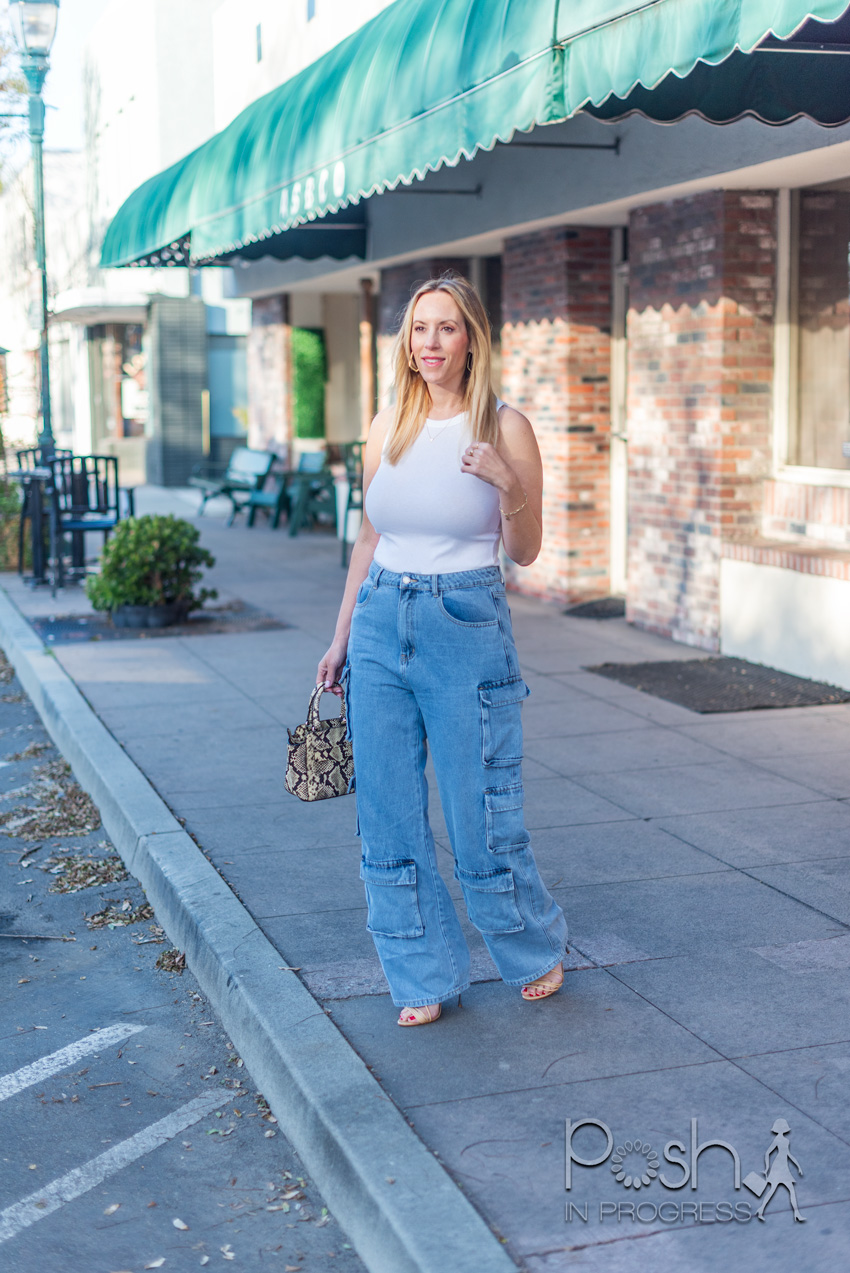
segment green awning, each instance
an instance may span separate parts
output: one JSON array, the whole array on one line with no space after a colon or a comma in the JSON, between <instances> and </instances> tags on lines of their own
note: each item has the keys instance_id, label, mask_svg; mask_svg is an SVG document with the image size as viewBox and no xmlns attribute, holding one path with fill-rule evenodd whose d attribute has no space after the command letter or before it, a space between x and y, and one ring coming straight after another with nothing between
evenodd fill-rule
<instances>
[{"instance_id":1,"label":"green awning","mask_svg":"<svg viewBox=\"0 0 850 1273\"><path fill-rule=\"evenodd\" d=\"M770 125L782 125L796 118L807 118L824 126L835 126L850 122L850 11L835 23L808 21L789 40L766 39L751 53L734 52L719 65L713 67L701 62L683 79L671 73L652 89L637 85L625 99L612 95L599 107L585 108L594 117L611 122L637 112L657 122L673 123L692 113L714 123L725 124L748 115Z\"/></svg>"},{"instance_id":2,"label":"green awning","mask_svg":"<svg viewBox=\"0 0 850 1273\"><path fill-rule=\"evenodd\" d=\"M737 50L748 53L770 34L785 40L810 16L832 22L847 8L845 0L561 0L398 0L298 75L251 104L230 125L177 164L143 184L125 202L106 231L101 264L106 267L170 260L213 261L308 224L372 195L509 140L515 132L565 120L586 106L599 107L612 95L623 103L638 85L651 90L668 76L684 79L700 63L718 65ZM329 230L326 255L344 255ZM276 255L296 254L278 245Z\"/></svg>"}]
</instances>

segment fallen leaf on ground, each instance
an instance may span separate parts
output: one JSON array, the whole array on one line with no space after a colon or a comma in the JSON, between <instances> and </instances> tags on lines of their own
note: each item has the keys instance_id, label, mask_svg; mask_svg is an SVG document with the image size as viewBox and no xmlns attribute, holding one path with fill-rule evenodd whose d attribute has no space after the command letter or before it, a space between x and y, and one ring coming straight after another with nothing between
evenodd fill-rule
<instances>
[{"instance_id":1,"label":"fallen leaf on ground","mask_svg":"<svg viewBox=\"0 0 850 1273\"><path fill-rule=\"evenodd\" d=\"M105 1209L103 1213L105 1216L109 1216L115 1213L120 1207L121 1203L114 1203Z\"/></svg>"},{"instance_id":2,"label":"fallen leaf on ground","mask_svg":"<svg viewBox=\"0 0 850 1273\"><path fill-rule=\"evenodd\" d=\"M95 929L107 927L128 926L152 918L153 911L149 903L145 902L134 910L126 910L122 908L108 907L91 915L85 915L86 924L91 929Z\"/></svg>"},{"instance_id":3,"label":"fallen leaf on ground","mask_svg":"<svg viewBox=\"0 0 850 1273\"><path fill-rule=\"evenodd\" d=\"M176 1218L172 1220L173 1226L178 1229L182 1231L188 1231L189 1227L188 1225L184 1223L180 1218Z\"/></svg>"},{"instance_id":4,"label":"fallen leaf on ground","mask_svg":"<svg viewBox=\"0 0 850 1273\"><path fill-rule=\"evenodd\" d=\"M200 1260L200 1265L205 1266L209 1261L209 1255L203 1255Z\"/></svg>"},{"instance_id":5,"label":"fallen leaf on ground","mask_svg":"<svg viewBox=\"0 0 850 1273\"><path fill-rule=\"evenodd\" d=\"M165 1257L160 1257L155 1260L148 1263L143 1267L147 1270L160 1268L165 1262Z\"/></svg>"},{"instance_id":6,"label":"fallen leaf on ground","mask_svg":"<svg viewBox=\"0 0 850 1273\"><path fill-rule=\"evenodd\" d=\"M33 780L13 794L32 799L34 803L0 814L0 823L5 833L26 840L41 840L54 836L74 836L87 834L100 826L100 816L92 801L72 777L70 767L64 760L55 760L35 768ZM23 701L19 697L3 697L1 701Z\"/></svg>"},{"instance_id":7,"label":"fallen leaf on ground","mask_svg":"<svg viewBox=\"0 0 850 1273\"><path fill-rule=\"evenodd\" d=\"M40 756L46 751L50 749L51 744L44 742L37 742L33 741L25 747L22 751L5 757L6 762L12 763L27 759L36 758Z\"/></svg>"},{"instance_id":8,"label":"fallen leaf on ground","mask_svg":"<svg viewBox=\"0 0 850 1273\"><path fill-rule=\"evenodd\" d=\"M120 858L115 854L102 858L96 858L87 855L71 853L51 856L41 869L56 877L48 890L54 893L73 893L93 886L123 881L128 877Z\"/></svg>"}]
</instances>

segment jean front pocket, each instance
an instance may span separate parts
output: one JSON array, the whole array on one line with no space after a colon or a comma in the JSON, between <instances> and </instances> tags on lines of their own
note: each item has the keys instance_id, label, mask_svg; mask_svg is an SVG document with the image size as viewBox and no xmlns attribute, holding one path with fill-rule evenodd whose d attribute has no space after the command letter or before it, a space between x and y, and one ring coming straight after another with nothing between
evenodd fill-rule
<instances>
[{"instance_id":1,"label":"jean front pocket","mask_svg":"<svg viewBox=\"0 0 850 1273\"><path fill-rule=\"evenodd\" d=\"M494 852L503 852L525 848L531 840L524 824L523 811L523 787L520 782L506 787L485 789L486 836L488 848Z\"/></svg>"},{"instance_id":2,"label":"jean front pocket","mask_svg":"<svg viewBox=\"0 0 850 1273\"><path fill-rule=\"evenodd\" d=\"M457 626L468 628L479 628L492 627L498 625L498 614L495 599L490 589L484 586L445 590L439 594L439 605L443 615Z\"/></svg>"},{"instance_id":3,"label":"jean front pocket","mask_svg":"<svg viewBox=\"0 0 850 1273\"><path fill-rule=\"evenodd\" d=\"M522 758L522 740L521 705L530 692L520 676L503 681L483 683L479 688L482 728L482 759L485 767L507 767L519 764Z\"/></svg>"},{"instance_id":4,"label":"jean front pocket","mask_svg":"<svg viewBox=\"0 0 850 1273\"><path fill-rule=\"evenodd\" d=\"M414 860L368 861L364 857L361 861L360 878L364 881L368 907L367 929L371 933L382 936L400 938L415 938L423 935L424 929L419 908L416 881L416 869Z\"/></svg>"},{"instance_id":5,"label":"jean front pocket","mask_svg":"<svg viewBox=\"0 0 850 1273\"><path fill-rule=\"evenodd\" d=\"M371 597L375 589L375 581L368 575L363 581L359 587L355 602L355 607L361 608L367 604Z\"/></svg>"},{"instance_id":6,"label":"jean front pocket","mask_svg":"<svg viewBox=\"0 0 850 1273\"><path fill-rule=\"evenodd\" d=\"M497 869L485 872L474 872L455 866L455 877L462 887L470 920L480 932L493 935L520 931L525 927L516 904L513 876L511 869Z\"/></svg>"}]
</instances>

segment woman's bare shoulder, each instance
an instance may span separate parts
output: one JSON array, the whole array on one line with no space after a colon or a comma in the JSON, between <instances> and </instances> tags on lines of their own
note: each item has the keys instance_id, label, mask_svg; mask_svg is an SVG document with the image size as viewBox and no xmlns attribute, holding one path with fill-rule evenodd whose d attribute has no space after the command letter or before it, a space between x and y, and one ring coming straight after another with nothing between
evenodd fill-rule
<instances>
[{"instance_id":1,"label":"woman's bare shoulder","mask_svg":"<svg viewBox=\"0 0 850 1273\"><path fill-rule=\"evenodd\" d=\"M526 416L516 409L506 404L502 404L498 413L500 431L507 441L520 440L529 435L534 436L532 425Z\"/></svg>"},{"instance_id":2,"label":"woman's bare shoulder","mask_svg":"<svg viewBox=\"0 0 850 1273\"><path fill-rule=\"evenodd\" d=\"M387 406L378 411L374 418L370 427L370 433L375 432L384 436L392 423L394 416L394 406Z\"/></svg>"}]
</instances>

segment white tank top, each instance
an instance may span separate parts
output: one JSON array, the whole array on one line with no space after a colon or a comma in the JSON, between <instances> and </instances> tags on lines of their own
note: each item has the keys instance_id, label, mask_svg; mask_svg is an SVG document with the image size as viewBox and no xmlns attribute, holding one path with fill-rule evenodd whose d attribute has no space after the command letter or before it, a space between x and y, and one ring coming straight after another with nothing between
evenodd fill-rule
<instances>
[{"instance_id":1,"label":"white tank top","mask_svg":"<svg viewBox=\"0 0 850 1273\"><path fill-rule=\"evenodd\" d=\"M366 493L365 510L380 538L373 557L378 565L396 573L446 573L484 568L498 564L501 524L498 490L487 482L461 471L461 454L472 438L468 416L464 413L447 420L426 420L419 436L395 466L383 458ZM505 404L497 399L497 410Z\"/></svg>"}]
</instances>

